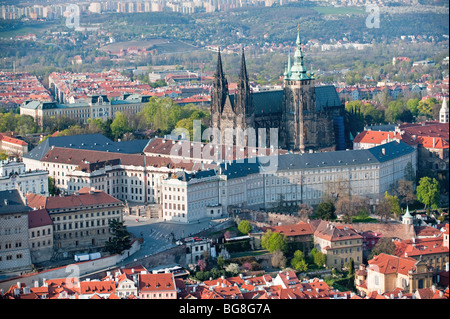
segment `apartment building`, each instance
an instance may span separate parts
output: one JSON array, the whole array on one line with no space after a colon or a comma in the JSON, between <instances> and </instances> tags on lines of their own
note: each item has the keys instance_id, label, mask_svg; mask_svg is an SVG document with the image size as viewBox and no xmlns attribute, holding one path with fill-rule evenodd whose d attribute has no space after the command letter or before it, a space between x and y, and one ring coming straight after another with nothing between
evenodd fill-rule
<instances>
[{"instance_id":1,"label":"apartment building","mask_svg":"<svg viewBox=\"0 0 450 319\"><path fill-rule=\"evenodd\" d=\"M50 93L39 81L37 77L28 73L6 72L0 71L0 105L7 109L14 108L22 104L25 100L32 99L39 101L52 101Z\"/></svg>"},{"instance_id":2,"label":"apartment building","mask_svg":"<svg viewBox=\"0 0 450 319\"><path fill-rule=\"evenodd\" d=\"M66 195L46 197L29 193L26 198L29 206L35 209L46 209L50 216L53 224L54 244L54 249L56 257L68 257L70 254L92 252L96 252L100 251L111 237L109 226L109 222L113 220L122 220L123 207L123 203L102 191L88 188L83 188L71 195Z\"/></svg>"},{"instance_id":3,"label":"apartment building","mask_svg":"<svg viewBox=\"0 0 450 319\"><path fill-rule=\"evenodd\" d=\"M139 299L177 299L177 291L173 274L172 273L158 274L144 274L140 273L138 277L139 287Z\"/></svg>"},{"instance_id":4,"label":"apartment building","mask_svg":"<svg viewBox=\"0 0 450 319\"><path fill-rule=\"evenodd\" d=\"M26 205L26 200L18 190L8 190L4 191L0 191L0 273L5 272L22 271L31 270L32 264L29 245L28 222L28 214L31 208Z\"/></svg>"},{"instance_id":5,"label":"apartment building","mask_svg":"<svg viewBox=\"0 0 450 319\"><path fill-rule=\"evenodd\" d=\"M259 172L259 165L246 160L242 162L223 163L216 166L212 169L187 174L183 172L172 174L162 181L162 196L161 200L164 220L168 220L187 223L196 222L202 219L212 219L224 216L228 216L229 209L233 207L243 207L259 205L263 206L263 177Z\"/></svg>"}]
</instances>

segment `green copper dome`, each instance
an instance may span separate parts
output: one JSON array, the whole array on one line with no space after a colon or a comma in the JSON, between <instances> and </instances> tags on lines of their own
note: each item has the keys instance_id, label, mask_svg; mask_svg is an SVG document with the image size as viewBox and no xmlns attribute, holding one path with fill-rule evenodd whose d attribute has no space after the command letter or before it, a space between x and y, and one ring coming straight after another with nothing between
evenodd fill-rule
<instances>
[{"instance_id":1,"label":"green copper dome","mask_svg":"<svg viewBox=\"0 0 450 319\"><path fill-rule=\"evenodd\" d=\"M304 65L303 57L304 58L301 46L301 40L299 31L298 31L296 43L296 50L294 54L294 63L291 67L291 58L289 52L288 61L288 65L284 73L285 80L292 81L309 80L314 79L314 74L312 71L308 73L306 68Z\"/></svg>"}]
</instances>

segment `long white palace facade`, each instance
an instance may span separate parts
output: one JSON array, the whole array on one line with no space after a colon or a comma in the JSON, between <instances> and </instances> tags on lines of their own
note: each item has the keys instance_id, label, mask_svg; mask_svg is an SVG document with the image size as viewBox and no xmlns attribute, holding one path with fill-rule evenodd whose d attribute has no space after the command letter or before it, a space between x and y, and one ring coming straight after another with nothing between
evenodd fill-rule
<instances>
[{"instance_id":1,"label":"long white palace facade","mask_svg":"<svg viewBox=\"0 0 450 319\"><path fill-rule=\"evenodd\" d=\"M280 154L265 156L253 156L251 151L245 152L245 159L235 158L217 162L205 161L189 156L182 161L173 161L167 154L169 145L176 145L179 141L162 139L149 140L143 152L128 154L116 152L52 146L40 156L32 156L33 152L23 159L27 169L48 171L50 177L54 178L56 186L68 194L74 193L84 187L93 187L109 194L120 200L139 204L152 203L161 205L162 218L167 221L190 223L202 219L227 215L230 208L245 207L256 209L269 209L280 205L319 204L326 195L333 196L341 195L360 196L369 200L373 204L400 179L404 179L408 167L416 173L417 161L417 150L402 142L395 141L369 149L295 154Z\"/></svg>"}]
</instances>

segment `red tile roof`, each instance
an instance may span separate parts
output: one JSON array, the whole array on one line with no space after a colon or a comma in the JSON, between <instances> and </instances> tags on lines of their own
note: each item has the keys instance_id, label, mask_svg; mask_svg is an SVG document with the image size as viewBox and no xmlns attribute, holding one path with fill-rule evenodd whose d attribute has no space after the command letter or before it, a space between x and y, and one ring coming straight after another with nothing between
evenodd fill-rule
<instances>
[{"instance_id":1,"label":"red tile roof","mask_svg":"<svg viewBox=\"0 0 450 319\"><path fill-rule=\"evenodd\" d=\"M172 291L176 291L175 281L172 273L165 273L161 274L139 274L139 292L151 292Z\"/></svg>"},{"instance_id":2,"label":"red tile roof","mask_svg":"<svg viewBox=\"0 0 450 319\"><path fill-rule=\"evenodd\" d=\"M280 233L286 235L286 237L300 236L304 236L313 235L313 231L311 227L308 223L300 222L297 224L284 225L276 226L264 227L263 230L269 229L273 231L274 232Z\"/></svg>"},{"instance_id":3,"label":"red tile roof","mask_svg":"<svg viewBox=\"0 0 450 319\"><path fill-rule=\"evenodd\" d=\"M407 240L400 242L394 241L396 248L396 256L407 256L409 257L433 254L448 254L450 248L443 246L443 237L438 238L417 238L413 240Z\"/></svg>"},{"instance_id":4,"label":"red tile roof","mask_svg":"<svg viewBox=\"0 0 450 319\"><path fill-rule=\"evenodd\" d=\"M107 281L84 281L80 282L80 286L79 290L80 294L95 294L93 293L102 294L108 294L115 293L116 289L115 282L111 280Z\"/></svg>"},{"instance_id":5,"label":"red tile roof","mask_svg":"<svg viewBox=\"0 0 450 319\"><path fill-rule=\"evenodd\" d=\"M77 165L83 168L87 168L87 164L103 163L107 161L119 160L121 165L138 166L144 166L144 155L134 154L127 154L108 152L87 150L73 149L54 147L45 154L41 160L42 162L59 163L73 165ZM184 160L179 163L176 163L169 158L165 158L153 156L145 156L145 162L148 167L156 167L179 168L190 170L202 168L200 163L189 160Z\"/></svg>"},{"instance_id":6,"label":"red tile roof","mask_svg":"<svg viewBox=\"0 0 450 319\"><path fill-rule=\"evenodd\" d=\"M27 201L29 206L33 208L39 208L43 207L49 210L54 209L65 208L80 207L92 205L114 204L113 203L119 204L123 202L113 197L102 191L96 190L91 192L90 188L85 187L80 189L78 195L74 194L61 196L54 196L46 197L34 194L26 194Z\"/></svg>"},{"instance_id":7,"label":"red tile roof","mask_svg":"<svg viewBox=\"0 0 450 319\"><path fill-rule=\"evenodd\" d=\"M398 273L406 275L408 274L409 270L414 270L415 266L416 260L410 257L399 257L385 254L381 253L372 259L368 261L369 265L366 269L385 274Z\"/></svg>"},{"instance_id":8,"label":"red tile roof","mask_svg":"<svg viewBox=\"0 0 450 319\"><path fill-rule=\"evenodd\" d=\"M314 221L310 222L311 227L314 231L314 236L330 241L336 241L358 239L363 239L363 237L356 232L352 227L348 225L336 226L326 221L321 220L320 222Z\"/></svg>"},{"instance_id":9,"label":"red tile roof","mask_svg":"<svg viewBox=\"0 0 450 319\"><path fill-rule=\"evenodd\" d=\"M54 224L53 223L46 209L37 209L39 210L34 210L29 212L28 215L28 224L30 229L33 228L45 226L50 225Z\"/></svg>"}]
</instances>

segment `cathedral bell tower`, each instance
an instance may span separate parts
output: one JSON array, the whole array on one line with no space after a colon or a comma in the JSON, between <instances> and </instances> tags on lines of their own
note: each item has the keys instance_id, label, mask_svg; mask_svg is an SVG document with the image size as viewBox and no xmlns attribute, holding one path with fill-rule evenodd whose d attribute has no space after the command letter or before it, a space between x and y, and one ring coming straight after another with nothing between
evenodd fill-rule
<instances>
[{"instance_id":1,"label":"cathedral bell tower","mask_svg":"<svg viewBox=\"0 0 450 319\"><path fill-rule=\"evenodd\" d=\"M291 58L289 53L287 69L286 67L284 74L284 99L283 99L280 143L280 147L295 151L305 152L308 144L311 143L316 129L313 122L308 122L307 118L313 116L315 111L315 103L314 72L308 72L304 65L304 59L299 30L296 41L296 48L294 56L294 62L291 67Z\"/></svg>"}]
</instances>

